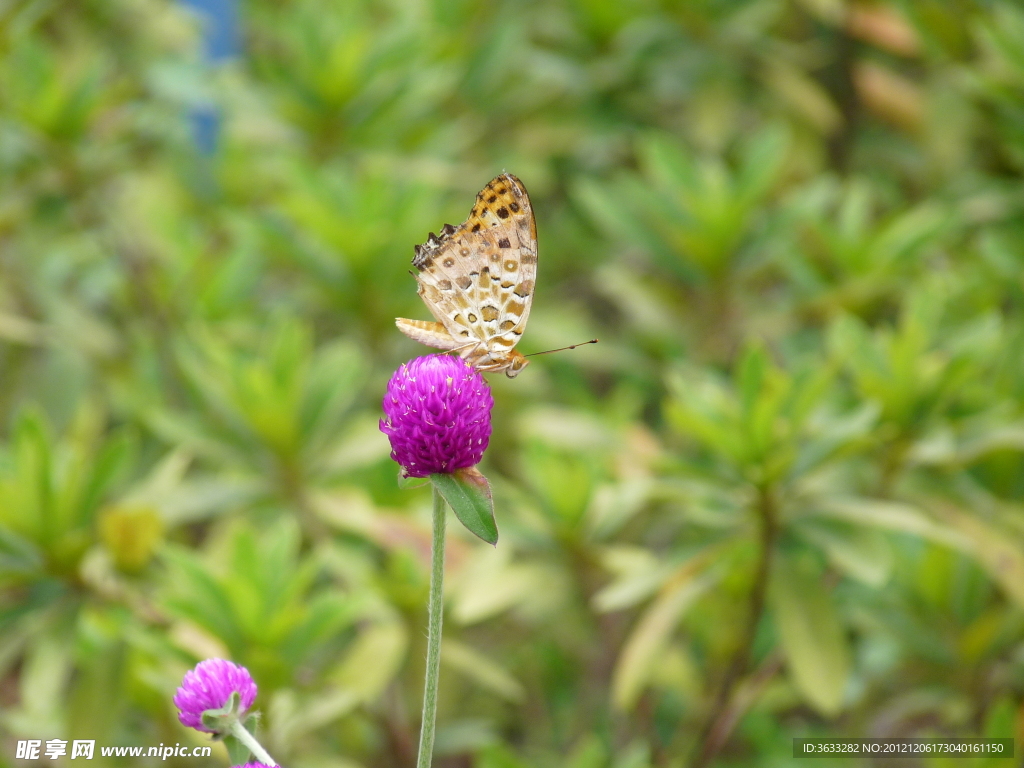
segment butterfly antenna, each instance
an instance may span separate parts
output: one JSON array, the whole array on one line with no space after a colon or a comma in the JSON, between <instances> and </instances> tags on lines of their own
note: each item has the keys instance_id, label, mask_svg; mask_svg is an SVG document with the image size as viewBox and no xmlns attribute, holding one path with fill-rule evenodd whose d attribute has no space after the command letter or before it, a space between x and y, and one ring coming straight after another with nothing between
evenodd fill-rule
<instances>
[{"instance_id":1,"label":"butterfly antenna","mask_svg":"<svg viewBox=\"0 0 1024 768\"><path fill-rule=\"evenodd\" d=\"M575 347L598 343L599 339L594 339L561 348L525 355L525 357L542 355L562 351L575 349Z\"/></svg>"}]
</instances>

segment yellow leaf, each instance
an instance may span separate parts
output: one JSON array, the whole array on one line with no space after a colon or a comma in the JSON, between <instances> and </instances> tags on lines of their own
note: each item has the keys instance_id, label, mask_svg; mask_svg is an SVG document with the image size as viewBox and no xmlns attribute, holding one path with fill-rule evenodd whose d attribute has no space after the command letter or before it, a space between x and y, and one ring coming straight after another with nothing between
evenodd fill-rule
<instances>
[{"instance_id":1,"label":"yellow leaf","mask_svg":"<svg viewBox=\"0 0 1024 768\"><path fill-rule=\"evenodd\" d=\"M790 675L796 687L808 702L823 715L834 716L840 711L850 667L850 656L843 630L829 595L816 577L798 572L795 568L780 562L773 576L770 590L774 617Z\"/></svg>"},{"instance_id":2,"label":"yellow leaf","mask_svg":"<svg viewBox=\"0 0 1024 768\"><path fill-rule=\"evenodd\" d=\"M683 614L705 591L717 581L717 575L708 574L700 575L692 560L681 567L669 581L642 616L628 638L617 661L613 675L612 690L613 701L617 707L625 710L631 708L650 679L654 662L658 659Z\"/></svg>"},{"instance_id":3,"label":"yellow leaf","mask_svg":"<svg viewBox=\"0 0 1024 768\"><path fill-rule=\"evenodd\" d=\"M368 702L376 699L395 675L403 662L408 642L405 629L399 622L390 621L374 625L363 631L355 641L333 677L338 684L356 694L361 701Z\"/></svg>"},{"instance_id":4,"label":"yellow leaf","mask_svg":"<svg viewBox=\"0 0 1024 768\"><path fill-rule=\"evenodd\" d=\"M1024 542L1004 531L998 530L982 518L945 505L936 504L937 511L949 525L965 536L971 544L967 551L1018 606L1024 608Z\"/></svg>"}]
</instances>

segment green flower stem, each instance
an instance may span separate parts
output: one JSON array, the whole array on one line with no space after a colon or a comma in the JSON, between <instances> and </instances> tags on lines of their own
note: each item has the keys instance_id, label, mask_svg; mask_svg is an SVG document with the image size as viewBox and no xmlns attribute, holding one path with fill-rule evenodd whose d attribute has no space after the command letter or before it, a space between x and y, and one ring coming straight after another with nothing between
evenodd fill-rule
<instances>
[{"instance_id":1,"label":"green flower stem","mask_svg":"<svg viewBox=\"0 0 1024 768\"><path fill-rule=\"evenodd\" d=\"M250 751L256 760L268 766L277 766L278 764L259 743L252 734L251 735L237 719L231 724L230 733Z\"/></svg>"},{"instance_id":2,"label":"green flower stem","mask_svg":"<svg viewBox=\"0 0 1024 768\"><path fill-rule=\"evenodd\" d=\"M430 768L434 741L443 615L443 585L447 504L435 486L433 490L433 528L430 587L428 609L428 641L425 686L417 768Z\"/></svg>"}]
</instances>

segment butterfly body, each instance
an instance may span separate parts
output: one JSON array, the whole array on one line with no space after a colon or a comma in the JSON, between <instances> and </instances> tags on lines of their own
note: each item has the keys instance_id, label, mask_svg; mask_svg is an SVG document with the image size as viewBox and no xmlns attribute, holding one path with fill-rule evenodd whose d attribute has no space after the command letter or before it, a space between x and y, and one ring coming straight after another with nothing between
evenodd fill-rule
<instances>
[{"instance_id":1,"label":"butterfly body","mask_svg":"<svg viewBox=\"0 0 1024 768\"><path fill-rule=\"evenodd\" d=\"M445 223L440 235L430 234L426 242L415 247L413 265L417 270L418 291L436 322L396 318L397 327L410 338L432 347L456 352L471 366L480 371L503 372L512 379L528 364L527 358L514 349L524 331L532 303L537 271L537 242L534 215L526 190L516 176L505 173L490 181L479 194L467 220L457 227Z\"/></svg>"}]
</instances>

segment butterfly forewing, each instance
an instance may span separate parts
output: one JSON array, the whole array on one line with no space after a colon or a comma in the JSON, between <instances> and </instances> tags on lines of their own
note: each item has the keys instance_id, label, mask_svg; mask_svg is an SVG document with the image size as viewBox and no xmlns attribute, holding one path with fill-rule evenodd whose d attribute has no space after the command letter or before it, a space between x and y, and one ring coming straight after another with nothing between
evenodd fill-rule
<instances>
[{"instance_id":1,"label":"butterfly forewing","mask_svg":"<svg viewBox=\"0 0 1024 768\"><path fill-rule=\"evenodd\" d=\"M413 339L437 348L455 350L474 367L486 371L504 371L512 378L527 364L525 358L514 349L525 328L532 302L537 270L537 248L534 216L526 190L518 179L510 174L503 174L490 181L479 194L467 220L459 226L445 225L439 236L432 233L426 243L416 247L413 264L418 270L419 293L438 322L434 323L399 318L396 322L399 328Z\"/></svg>"}]
</instances>

